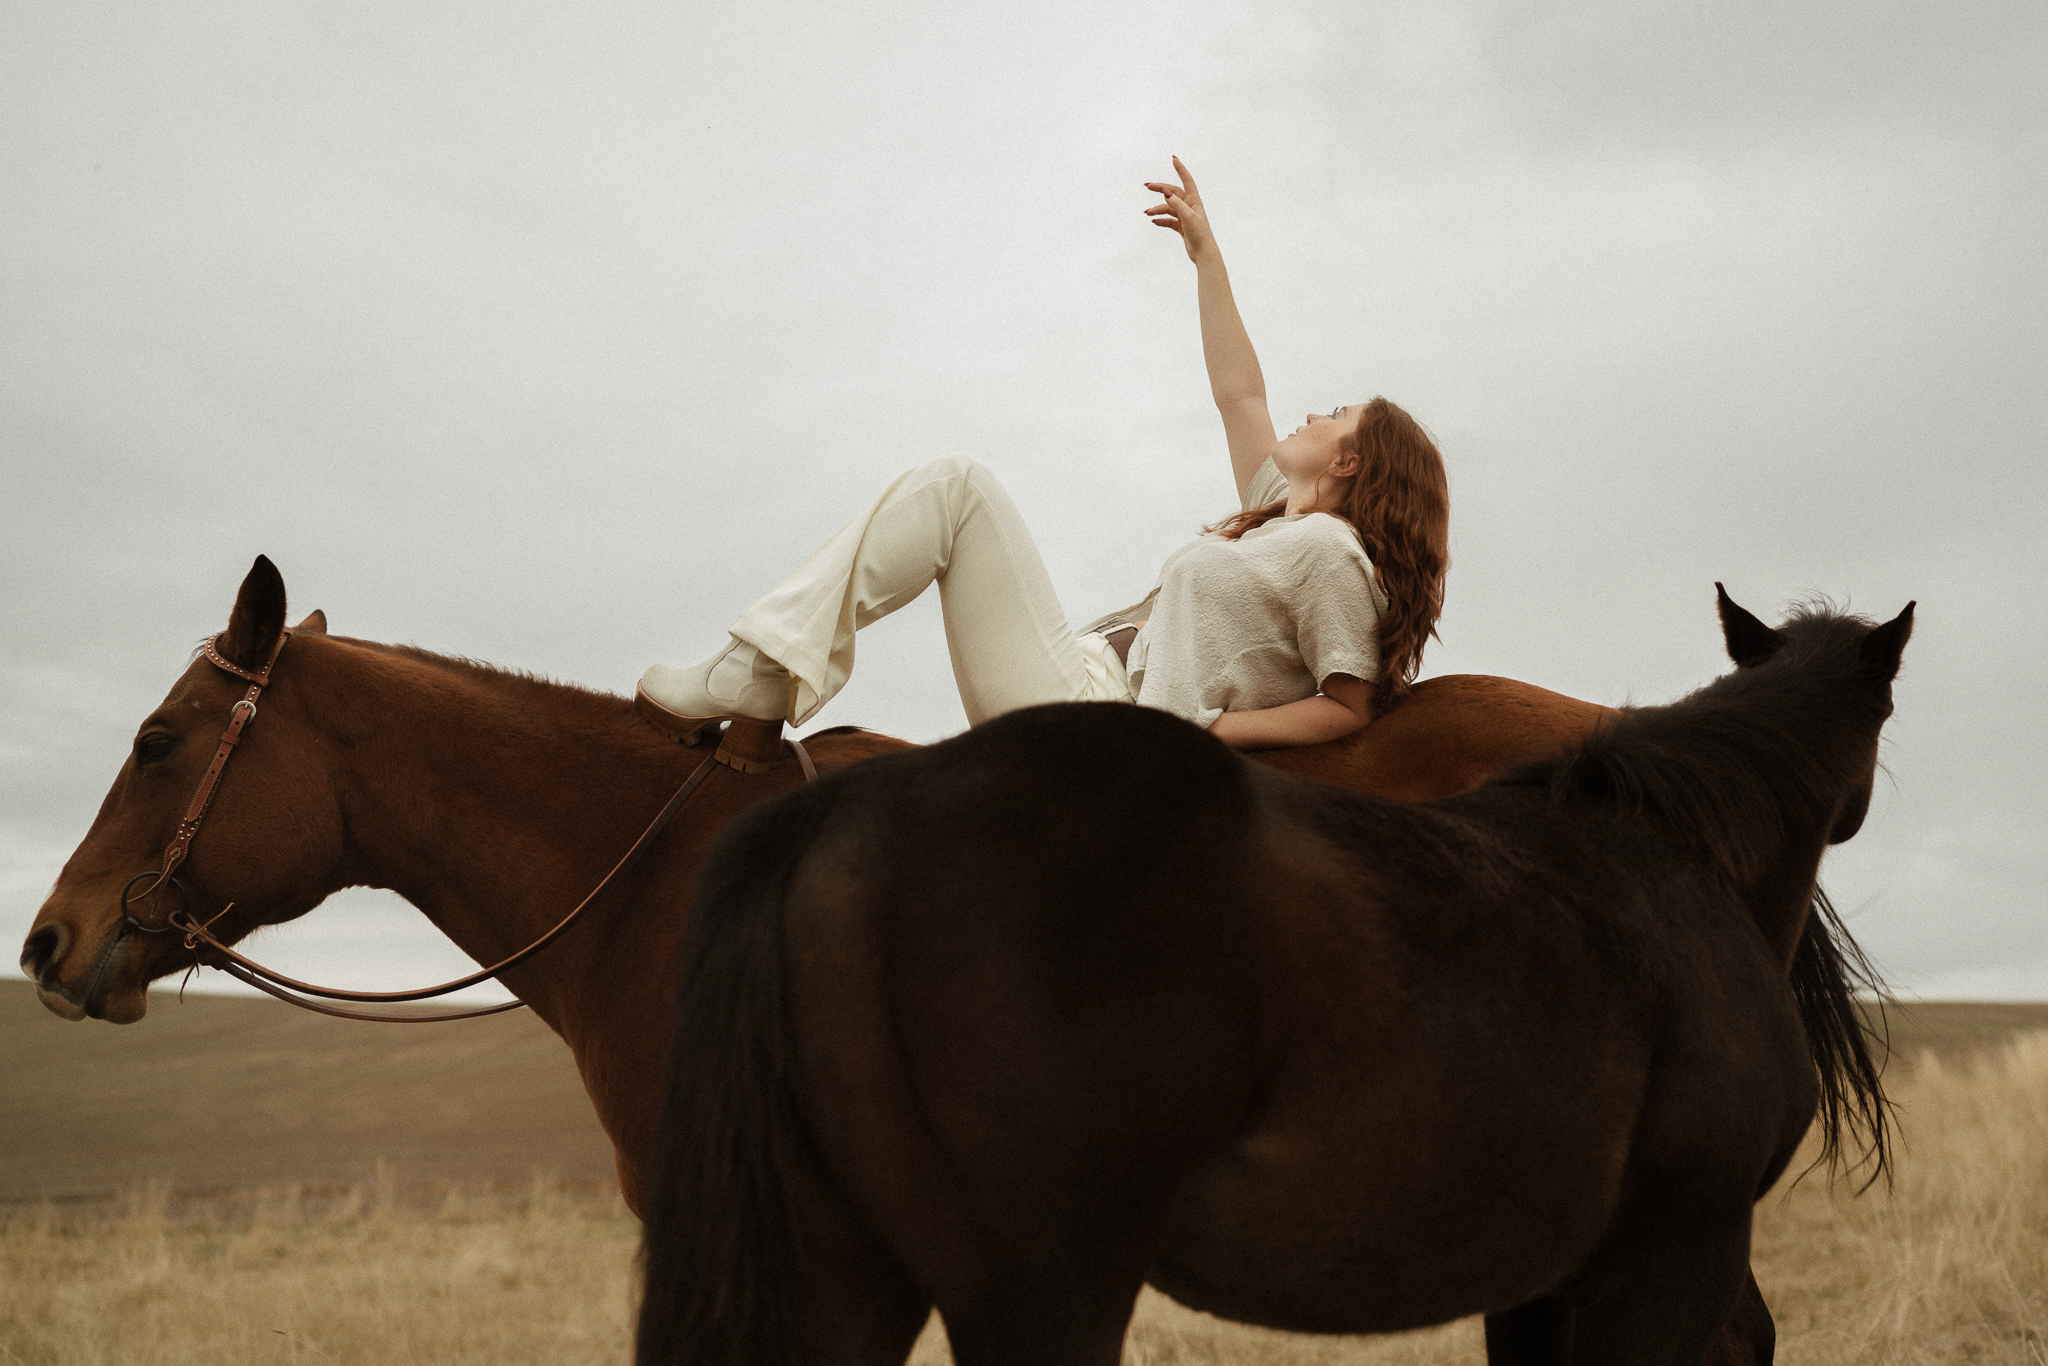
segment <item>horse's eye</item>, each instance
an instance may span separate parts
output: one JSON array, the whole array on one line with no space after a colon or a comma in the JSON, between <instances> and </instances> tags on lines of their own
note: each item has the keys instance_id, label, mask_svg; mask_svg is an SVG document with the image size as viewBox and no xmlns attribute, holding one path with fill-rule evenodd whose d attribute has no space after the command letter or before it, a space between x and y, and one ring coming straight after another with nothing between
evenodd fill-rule
<instances>
[{"instance_id":1,"label":"horse's eye","mask_svg":"<svg viewBox=\"0 0 2048 1366\"><path fill-rule=\"evenodd\" d=\"M150 765L165 759L178 744L178 736L162 733L153 733L139 738L135 745L135 755L138 765Z\"/></svg>"}]
</instances>

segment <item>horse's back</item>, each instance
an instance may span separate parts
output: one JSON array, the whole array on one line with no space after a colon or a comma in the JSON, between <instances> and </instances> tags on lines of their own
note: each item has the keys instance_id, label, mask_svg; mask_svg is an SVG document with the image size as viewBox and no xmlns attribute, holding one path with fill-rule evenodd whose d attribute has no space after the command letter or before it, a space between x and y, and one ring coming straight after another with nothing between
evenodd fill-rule
<instances>
[{"instance_id":1,"label":"horse's back","mask_svg":"<svg viewBox=\"0 0 2048 1366\"><path fill-rule=\"evenodd\" d=\"M1254 757L1272 768L1403 801L1424 801L1472 790L1501 768L1559 751L1584 738L1613 712L1608 708L1506 677L1460 674L1424 679L1392 710L1348 737L1327 744L1258 752Z\"/></svg>"}]
</instances>

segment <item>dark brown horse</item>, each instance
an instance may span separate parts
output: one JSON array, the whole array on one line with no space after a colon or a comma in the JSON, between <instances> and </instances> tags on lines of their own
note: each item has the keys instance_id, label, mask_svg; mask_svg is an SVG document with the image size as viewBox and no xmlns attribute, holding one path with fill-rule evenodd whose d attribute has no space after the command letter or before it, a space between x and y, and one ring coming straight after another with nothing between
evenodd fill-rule
<instances>
[{"instance_id":1,"label":"dark brown horse","mask_svg":"<svg viewBox=\"0 0 2048 1366\"><path fill-rule=\"evenodd\" d=\"M935 1304L962 1365L1115 1363L1136 1294L1148 1280L1186 1304L1234 1319L1301 1331L1389 1332L1484 1312L1492 1362L1695 1364L1728 1318L1745 1284L1752 1206L1791 1160L1822 1095L1791 981L1824 850L1861 826L1912 606L1886 625L1816 610L1767 627L1722 596L1732 673L1677 704L1623 713L1565 755L1520 766L1471 794L1414 806L1341 791L1248 764L1193 727L1146 709L1080 703L1018 712L931 748L881 757L759 807L729 829L700 887L647 1232L641 1363L899 1363Z\"/></svg>"},{"instance_id":2,"label":"dark brown horse","mask_svg":"<svg viewBox=\"0 0 2048 1366\"><path fill-rule=\"evenodd\" d=\"M306 913L339 888L363 884L399 891L472 957L489 964L533 940L589 891L706 752L672 745L640 722L626 700L405 647L332 637L316 612L292 635L178 876L201 918L234 904L214 929L227 942ZM625 1199L640 1208L673 1014L674 960L690 915L690 892L709 841L739 811L802 783L793 762L756 776L715 769L643 862L611 887L558 943L502 979L570 1044L600 1119L614 1143ZM245 682L196 658L141 726L95 821L36 917L20 960L54 1013L128 1023L144 1015L147 984L194 962L176 934L138 934L123 922L120 892L131 876L157 866ZM1325 762L1333 776L1405 796L1469 788L1498 763L1549 751L1581 734L1605 709L1506 680L1455 676L1422 684L1409 704L1342 744L1289 753L1283 763ZM219 648L239 667L255 670L276 650L287 619L284 582L268 560L259 558L243 584ZM871 732L827 734L808 743L825 772L906 744ZM158 918L181 903L166 896L144 904Z\"/></svg>"}]
</instances>

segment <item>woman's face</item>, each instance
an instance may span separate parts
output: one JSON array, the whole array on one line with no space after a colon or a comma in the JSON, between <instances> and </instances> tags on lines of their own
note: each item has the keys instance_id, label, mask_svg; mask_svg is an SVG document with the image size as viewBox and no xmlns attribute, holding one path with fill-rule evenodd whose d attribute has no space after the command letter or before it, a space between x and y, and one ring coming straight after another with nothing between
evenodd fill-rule
<instances>
[{"instance_id":1,"label":"woman's face","mask_svg":"<svg viewBox=\"0 0 2048 1366\"><path fill-rule=\"evenodd\" d=\"M1307 415L1304 424L1277 444L1273 454L1276 466L1292 488L1308 489L1327 473L1347 476L1356 472L1350 465L1353 459L1343 452L1344 439L1355 430L1364 404L1354 404L1338 408L1331 413ZM1341 460L1344 467L1334 468Z\"/></svg>"}]
</instances>

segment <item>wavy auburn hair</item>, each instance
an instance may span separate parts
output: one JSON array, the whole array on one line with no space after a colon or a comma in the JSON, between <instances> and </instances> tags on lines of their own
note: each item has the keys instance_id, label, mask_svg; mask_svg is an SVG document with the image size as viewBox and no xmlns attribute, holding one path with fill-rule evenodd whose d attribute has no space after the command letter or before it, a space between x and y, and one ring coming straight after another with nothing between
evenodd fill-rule
<instances>
[{"instance_id":1,"label":"wavy auburn hair","mask_svg":"<svg viewBox=\"0 0 2048 1366\"><path fill-rule=\"evenodd\" d=\"M1380 396L1367 403L1342 448L1359 456L1359 472L1352 478L1340 509L1329 509L1355 526L1389 604L1374 629L1381 662L1379 676L1372 681L1374 714L1382 714L1406 695L1419 669L1426 642L1436 636L1448 567L1448 481L1442 457L1434 441L1406 411ZM1285 500L1235 515L1211 529L1233 540L1285 512Z\"/></svg>"}]
</instances>

